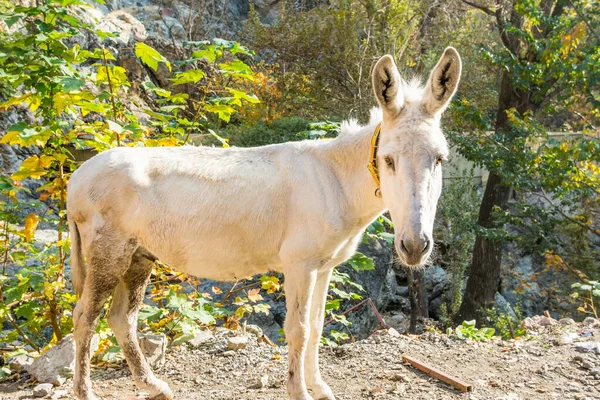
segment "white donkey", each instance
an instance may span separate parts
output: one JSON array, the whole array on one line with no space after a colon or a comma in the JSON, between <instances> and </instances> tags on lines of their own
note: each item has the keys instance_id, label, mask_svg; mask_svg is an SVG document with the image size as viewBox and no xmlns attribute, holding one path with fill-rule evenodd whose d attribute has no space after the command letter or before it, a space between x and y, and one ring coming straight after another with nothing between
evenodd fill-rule
<instances>
[{"instance_id":1,"label":"white donkey","mask_svg":"<svg viewBox=\"0 0 600 400\"><path fill-rule=\"evenodd\" d=\"M447 47L424 88L404 83L390 55L380 58L373 71L373 87L380 108L374 112L370 125L361 128L352 122L344 125L340 137L330 141L307 141L254 148L221 149L205 147L156 148L117 148L100 154L83 164L69 181L68 214L72 244L73 284L80 298L74 312L75 336L77 348L74 393L81 400L95 399L90 379L90 341L103 305L112 293L113 299L108 319L139 387L154 399L174 399L168 384L154 376L137 342L137 317L154 260L159 259L190 275L219 280L232 280L272 270L284 273L287 308L285 334L289 347L287 392L293 400L334 399L334 394L319 373L318 357L328 285L333 268L353 255L366 227L385 210L389 210L395 226L395 247L401 261L410 267L424 265L431 253L434 216L442 185L441 164L449 151L440 127L440 117L457 88L462 65L457 50Z\"/></svg>"}]
</instances>

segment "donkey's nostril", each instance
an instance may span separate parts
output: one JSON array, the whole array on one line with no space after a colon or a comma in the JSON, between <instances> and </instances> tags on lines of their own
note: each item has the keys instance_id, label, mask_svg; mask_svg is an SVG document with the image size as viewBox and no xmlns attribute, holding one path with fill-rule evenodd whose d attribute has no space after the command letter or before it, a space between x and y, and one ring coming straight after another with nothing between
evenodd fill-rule
<instances>
[{"instance_id":1,"label":"donkey's nostril","mask_svg":"<svg viewBox=\"0 0 600 400\"><path fill-rule=\"evenodd\" d=\"M403 240L401 240L401 247L404 252L409 253L409 251L406 247Z\"/></svg>"},{"instance_id":2,"label":"donkey's nostril","mask_svg":"<svg viewBox=\"0 0 600 400\"><path fill-rule=\"evenodd\" d=\"M423 248L421 253L423 254L423 253L427 252L430 246L431 241L427 239L425 241L425 246Z\"/></svg>"}]
</instances>

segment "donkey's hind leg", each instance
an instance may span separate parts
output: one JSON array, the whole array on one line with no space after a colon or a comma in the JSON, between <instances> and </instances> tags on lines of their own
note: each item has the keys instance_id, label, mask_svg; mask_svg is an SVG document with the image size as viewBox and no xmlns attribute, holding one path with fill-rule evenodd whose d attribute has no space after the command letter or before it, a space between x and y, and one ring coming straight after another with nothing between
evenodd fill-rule
<instances>
[{"instance_id":1,"label":"donkey's hind leg","mask_svg":"<svg viewBox=\"0 0 600 400\"><path fill-rule=\"evenodd\" d=\"M108 297L114 290L127 265L129 265L135 246L134 241L118 239L114 232L104 228L87 249L88 264L82 293L73 314L74 326L74 336L76 344L76 362L73 383L75 396L80 400L97 400L93 393L90 377L91 342L99 315Z\"/></svg>"},{"instance_id":2,"label":"donkey's hind leg","mask_svg":"<svg viewBox=\"0 0 600 400\"><path fill-rule=\"evenodd\" d=\"M152 270L153 257L140 247L134 253L130 266L116 288L108 318L109 325L113 331L122 350L139 389L149 393L151 400L173 400L173 394L166 383L155 377L140 348L137 336L137 330L138 312L142 304L148 279Z\"/></svg>"}]
</instances>

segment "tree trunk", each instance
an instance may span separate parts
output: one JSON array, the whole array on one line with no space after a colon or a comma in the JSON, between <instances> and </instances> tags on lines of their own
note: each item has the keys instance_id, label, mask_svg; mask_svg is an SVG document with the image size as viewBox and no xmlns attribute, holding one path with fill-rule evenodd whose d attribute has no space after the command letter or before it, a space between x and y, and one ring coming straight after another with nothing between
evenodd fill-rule
<instances>
[{"instance_id":1,"label":"tree trunk","mask_svg":"<svg viewBox=\"0 0 600 400\"><path fill-rule=\"evenodd\" d=\"M412 334L416 334L416 330L418 319L428 318L428 305L426 302L423 281L424 270L407 267L406 272L407 272L409 293L410 309L411 314L409 332Z\"/></svg>"},{"instance_id":2,"label":"tree trunk","mask_svg":"<svg viewBox=\"0 0 600 400\"><path fill-rule=\"evenodd\" d=\"M483 308L487 308L493 303L495 294L498 290L502 257L502 242L495 240L489 240L478 235L475 242L473 253L472 265L462 303L454 322L460 323L465 320L479 319L479 311ZM509 199L511 188L503 184L500 176L495 173L490 173L480 208L478 225L487 228L493 225L492 211L495 206L503 208Z\"/></svg>"},{"instance_id":3,"label":"tree trunk","mask_svg":"<svg viewBox=\"0 0 600 400\"><path fill-rule=\"evenodd\" d=\"M478 234L475 242L471 267L467 285L459 311L454 318L456 323L474 319L479 320L479 311L490 306L493 302L499 285L502 259L502 242L497 240L489 240ZM494 226L494 222L492 214L494 207L505 209L511 193L511 186L503 184L501 175L496 172L491 172L488 179L479 212L478 225L484 228L490 228ZM510 76L506 71L502 77L499 98L498 111L496 117L496 131L510 134L510 128L506 112L514 106L521 111L531 107L528 103L520 100L529 98L513 88Z\"/></svg>"}]
</instances>

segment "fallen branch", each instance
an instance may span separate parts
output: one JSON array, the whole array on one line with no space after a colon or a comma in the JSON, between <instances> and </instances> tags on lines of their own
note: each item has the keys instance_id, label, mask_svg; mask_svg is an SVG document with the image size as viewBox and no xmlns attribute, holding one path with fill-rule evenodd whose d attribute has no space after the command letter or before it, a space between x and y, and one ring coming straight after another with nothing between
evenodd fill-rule
<instances>
[{"instance_id":1,"label":"fallen branch","mask_svg":"<svg viewBox=\"0 0 600 400\"><path fill-rule=\"evenodd\" d=\"M472 391L472 385L466 383L454 377L436 369L428 366L417 360L409 356L403 355L402 360L428 375L449 384L455 388L460 390L466 392Z\"/></svg>"}]
</instances>

